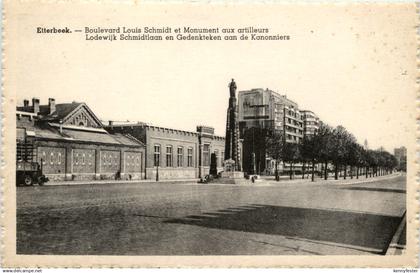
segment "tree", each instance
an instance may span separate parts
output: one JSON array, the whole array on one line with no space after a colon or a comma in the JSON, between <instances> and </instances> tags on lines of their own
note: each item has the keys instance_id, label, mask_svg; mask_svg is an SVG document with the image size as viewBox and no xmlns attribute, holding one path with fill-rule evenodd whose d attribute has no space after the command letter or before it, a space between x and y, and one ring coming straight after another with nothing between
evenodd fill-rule
<instances>
[{"instance_id":1,"label":"tree","mask_svg":"<svg viewBox=\"0 0 420 273\"><path fill-rule=\"evenodd\" d=\"M266 151L268 156L275 160L275 177L276 181L279 181L278 165L282 158L285 140L284 135L282 131L277 131L277 130L269 134L266 138Z\"/></svg>"},{"instance_id":2,"label":"tree","mask_svg":"<svg viewBox=\"0 0 420 273\"><path fill-rule=\"evenodd\" d=\"M312 136L308 136L304 137L302 142L300 145L301 155L304 161L312 163L311 164L311 181L314 182L315 170L315 165L320 159L319 155L320 153L322 138L318 131Z\"/></svg>"},{"instance_id":3,"label":"tree","mask_svg":"<svg viewBox=\"0 0 420 273\"><path fill-rule=\"evenodd\" d=\"M338 172L340 167L344 162L345 164L347 150L346 152L346 150L348 141L349 141L349 135L345 128L343 126L339 125L332 132L331 142L330 144L332 149L331 150L330 156L334 165L335 179L336 180L338 180Z\"/></svg>"},{"instance_id":4,"label":"tree","mask_svg":"<svg viewBox=\"0 0 420 273\"><path fill-rule=\"evenodd\" d=\"M353 168L356 167L356 175L358 179L359 166L360 158L361 158L360 149L360 144L359 146L356 142L352 142L348 145L347 150L347 164L349 164L350 168L350 178L353 179Z\"/></svg>"},{"instance_id":5,"label":"tree","mask_svg":"<svg viewBox=\"0 0 420 273\"><path fill-rule=\"evenodd\" d=\"M332 145L331 141L332 135L332 128L328 125L324 123L321 123L317 133L314 137L314 146L316 150L318 162L323 163L325 164L324 171L324 179L327 180L328 178L328 162L330 161L330 157L332 149Z\"/></svg>"},{"instance_id":6,"label":"tree","mask_svg":"<svg viewBox=\"0 0 420 273\"><path fill-rule=\"evenodd\" d=\"M289 163L290 165L290 179L293 179L294 172L293 169L293 164L298 161L299 161L300 155L299 146L297 143L293 143L285 142L283 149L283 159L284 161Z\"/></svg>"}]
</instances>

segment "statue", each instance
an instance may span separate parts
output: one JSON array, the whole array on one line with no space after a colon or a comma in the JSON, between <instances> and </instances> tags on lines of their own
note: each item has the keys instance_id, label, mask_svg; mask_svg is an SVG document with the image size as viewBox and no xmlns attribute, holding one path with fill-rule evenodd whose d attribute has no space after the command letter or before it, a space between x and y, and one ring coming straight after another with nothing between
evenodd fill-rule
<instances>
[{"instance_id":1,"label":"statue","mask_svg":"<svg viewBox=\"0 0 420 273\"><path fill-rule=\"evenodd\" d=\"M233 78L230 84L229 83L230 97L235 97L235 95L237 87L235 82Z\"/></svg>"}]
</instances>

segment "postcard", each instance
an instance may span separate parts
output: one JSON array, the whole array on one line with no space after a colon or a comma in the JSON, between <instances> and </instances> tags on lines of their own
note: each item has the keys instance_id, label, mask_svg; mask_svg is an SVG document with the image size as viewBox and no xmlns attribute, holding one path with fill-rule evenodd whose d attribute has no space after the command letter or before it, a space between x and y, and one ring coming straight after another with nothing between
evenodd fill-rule
<instances>
[{"instance_id":1,"label":"postcard","mask_svg":"<svg viewBox=\"0 0 420 273\"><path fill-rule=\"evenodd\" d=\"M255 267L418 267L418 181L416 155L418 13L414 2L324 2L320 3L244 2L39 1L8 1L4 3L3 40L2 175L2 267Z\"/></svg>"}]
</instances>

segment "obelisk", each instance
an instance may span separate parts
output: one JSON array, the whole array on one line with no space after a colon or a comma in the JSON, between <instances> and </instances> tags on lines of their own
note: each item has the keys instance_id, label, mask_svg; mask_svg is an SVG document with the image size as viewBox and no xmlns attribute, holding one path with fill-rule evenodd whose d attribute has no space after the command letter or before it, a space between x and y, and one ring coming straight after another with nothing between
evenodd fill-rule
<instances>
[{"instance_id":1,"label":"obelisk","mask_svg":"<svg viewBox=\"0 0 420 273\"><path fill-rule=\"evenodd\" d=\"M229 103L227 111L226 133L225 144L225 160L234 160L234 171L241 171L241 168L239 152L239 127L237 119L236 96L236 91L237 87L233 78L229 85L229 89L230 93Z\"/></svg>"}]
</instances>

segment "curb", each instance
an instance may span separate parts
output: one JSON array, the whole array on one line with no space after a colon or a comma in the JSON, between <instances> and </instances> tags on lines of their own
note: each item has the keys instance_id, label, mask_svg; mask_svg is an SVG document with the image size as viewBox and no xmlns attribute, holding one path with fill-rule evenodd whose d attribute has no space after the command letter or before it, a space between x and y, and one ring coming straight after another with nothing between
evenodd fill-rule
<instances>
[{"instance_id":1,"label":"curb","mask_svg":"<svg viewBox=\"0 0 420 273\"><path fill-rule=\"evenodd\" d=\"M123 184L158 184L156 183L163 184L179 184L192 183L196 183L200 180L198 179L193 179L189 180L163 180L159 181L149 180L144 180L130 181L126 180L118 181L113 180L103 181L85 181L63 182L55 182L45 183L44 186L66 186L87 185L102 185Z\"/></svg>"},{"instance_id":2,"label":"curb","mask_svg":"<svg viewBox=\"0 0 420 273\"><path fill-rule=\"evenodd\" d=\"M402 245L398 244L398 243L406 225L406 210L405 210L401 219L401 221L394 235L391 240L387 250L386 251L385 255L400 255L405 248L405 245Z\"/></svg>"}]
</instances>

